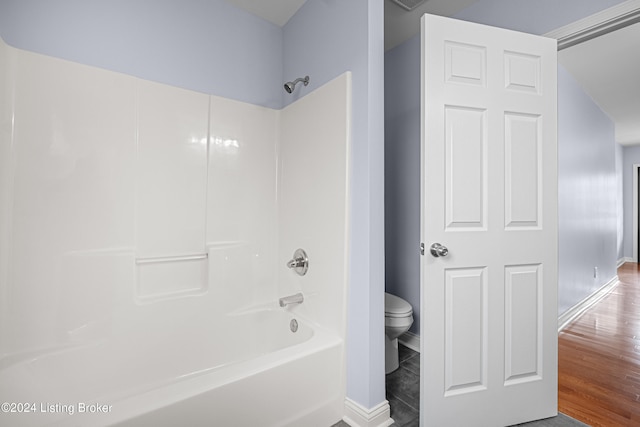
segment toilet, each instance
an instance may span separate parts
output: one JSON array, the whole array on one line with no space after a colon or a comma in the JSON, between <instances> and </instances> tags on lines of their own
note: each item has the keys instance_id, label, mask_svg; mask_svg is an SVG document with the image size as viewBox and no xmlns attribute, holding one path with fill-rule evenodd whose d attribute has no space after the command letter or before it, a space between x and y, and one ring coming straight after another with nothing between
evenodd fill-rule
<instances>
[{"instance_id":1,"label":"toilet","mask_svg":"<svg viewBox=\"0 0 640 427\"><path fill-rule=\"evenodd\" d=\"M385 292L385 373L388 374L394 371L399 367L398 344L398 337L409 330L413 322L413 311L411 306L408 302L401 298Z\"/></svg>"}]
</instances>

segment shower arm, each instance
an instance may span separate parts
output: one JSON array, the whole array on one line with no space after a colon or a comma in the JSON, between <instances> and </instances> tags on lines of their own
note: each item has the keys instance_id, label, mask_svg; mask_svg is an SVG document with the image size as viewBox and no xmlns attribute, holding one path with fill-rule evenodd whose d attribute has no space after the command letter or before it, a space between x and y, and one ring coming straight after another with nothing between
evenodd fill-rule
<instances>
[{"instance_id":1,"label":"shower arm","mask_svg":"<svg viewBox=\"0 0 640 427\"><path fill-rule=\"evenodd\" d=\"M309 83L310 79L308 75L303 78L302 77L298 78L291 82L288 82L284 84L284 88L287 93L293 93L293 89L294 90L297 83L302 82L306 87Z\"/></svg>"},{"instance_id":2,"label":"shower arm","mask_svg":"<svg viewBox=\"0 0 640 427\"><path fill-rule=\"evenodd\" d=\"M291 83L294 87L297 83L302 82L305 86L308 85L309 81L309 77L308 76L304 77L305 78L300 77L296 79L292 82Z\"/></svg>"}]
</instances>

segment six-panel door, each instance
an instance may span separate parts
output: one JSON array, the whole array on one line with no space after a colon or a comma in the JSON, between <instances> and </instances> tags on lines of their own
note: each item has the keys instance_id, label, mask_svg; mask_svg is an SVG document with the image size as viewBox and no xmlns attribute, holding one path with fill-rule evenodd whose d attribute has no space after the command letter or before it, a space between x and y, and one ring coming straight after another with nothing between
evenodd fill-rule
<instances>
[{"instance_id":1,"label":"six-panel door","mask_svg":"<svg viewBox=\"0 0 640 427\"><path fill-rule=\"evenodd\" d=\"M422 240L427 247L437 242L450 249L446 257L434 257L427 251L422 260L422 335L421 426L503 426L556 415L557 355L557 218L556 87L556 40L425 14L423 19L422 50Z\"/></svg>"}]
</instances>

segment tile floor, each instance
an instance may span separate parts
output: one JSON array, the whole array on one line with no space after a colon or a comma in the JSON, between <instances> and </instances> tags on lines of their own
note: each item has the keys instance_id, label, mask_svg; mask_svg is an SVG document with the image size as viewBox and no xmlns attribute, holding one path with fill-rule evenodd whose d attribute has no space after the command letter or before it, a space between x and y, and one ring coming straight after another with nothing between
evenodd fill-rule
<instances>
[{"instance_id":1,"label":"tile floor","mask_svg":"<svg viewBox=\"0 0 640 427\"><path fill-rule=\"evenodd\" d=\"M420 354L400 344L399 351L400 368L386 376L386 396L390 406L391 416L395 422L393 427L419 427L419 421L420 363ZM331 427L350 427L345 421L341 421Z\"/></svg>"},{"instance_id":2,"label":"tile floor","mask_svg":"<svg viewBox=\"0 0 640 427\"><path fill-rule=\"evenodd\" d=\"M420 377L420 354L401 344L399 346L399 353L400 367L395 371L390 374L386 375L386 396L390 406L391 416L395 422L394 426L401 427L419 427Z\"/></svg>"},{"instance_id":3,"label":"tile floor","mask_svg":"<svg viewBox=\"0 0 640 427\"><path fill-rule=\"evenodd\" d=\"M386 376L386 396L390 406L391 416L395 422L393 427L419 427L420 359L420 354L400 344L399 351L400 368ZM560 414L556 417L517 425L524 427L588 427L588 426L563 414ZM330 427L351 427L346 422L341 421Z\"/></svg>"}]
</instances>

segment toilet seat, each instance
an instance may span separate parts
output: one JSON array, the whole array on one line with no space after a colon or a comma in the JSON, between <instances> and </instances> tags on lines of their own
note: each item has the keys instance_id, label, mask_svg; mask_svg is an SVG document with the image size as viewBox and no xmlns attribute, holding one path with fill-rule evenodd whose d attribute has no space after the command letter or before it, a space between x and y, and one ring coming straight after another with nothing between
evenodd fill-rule
<instances>
[{"instance_id":1,"label":"toilet seat","mask_svg":"<svg viewBox=\"0 0 640 427\"><path fill-rule=\"evenodd\" d=\"M402 318L411 316L413 311L411 305L406 301L394 295L385 292L385 317L394 318Z\"/></svg>"}]
</instances>

